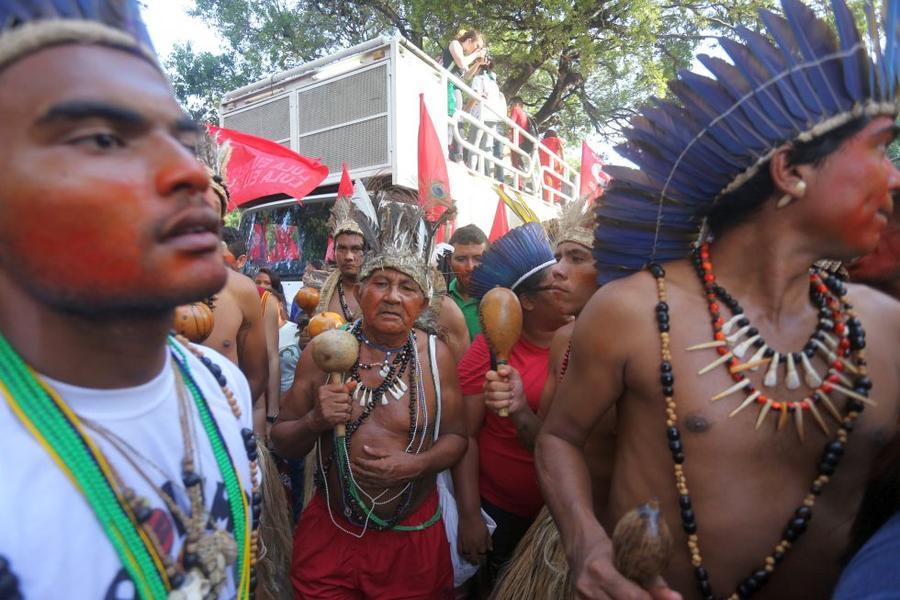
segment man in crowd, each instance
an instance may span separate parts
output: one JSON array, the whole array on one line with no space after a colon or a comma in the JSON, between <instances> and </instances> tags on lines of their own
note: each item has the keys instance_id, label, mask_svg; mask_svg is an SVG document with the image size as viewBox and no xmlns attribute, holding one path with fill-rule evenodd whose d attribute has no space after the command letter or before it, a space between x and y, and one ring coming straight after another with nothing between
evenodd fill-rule
<instances>
[{"instance_id":1,"label":"man in crowd","mask_svg":"<svg viewBox=\"0 0 900 600\"><path fill-rule=\"evenodd\" d=\"M229 268L225 286L215 294L213 301L214 326L212 332L202 344L221 353L238 365L248 380L254 399L260 398L265 392L268 382L268 362L266 340L259 295L253 280L239 272L246 259L246 246L239 238L237 230L226 227L221 251ZM207 204L217 210L220 222L224 222L224 213L228 200L226 183L222 182L211 186L204 195Z\"/></svg>"},{"instance_id":2,"label":"man in crowd","mask_svg":"<svg viewBox=\"0 0 900 600\"><path fill-rule=\"evenodd\" d=\"M350 331L359 340L359 355L346 383L326 383L327 374L316 366L312 352L303 352L295 381L271 435L280 454L297 458L305 456L318 440L318 489L315 497L303 513L296 531L292 576L298 598L361 596L372 598L452 598L453 580L448 541L441 519L434 476L458 461L466 446L465 426L453 357L443 343L413 327L416 320L427 305L432 292L431 274L417 234L422 212L417 206L382 200L378 210L381 223L404 223L403 227L384 228L378 251L368 254L362 268L359 292L361 319ZM334 429L345 424L347 433Z\"/></svg>"},{"instance_id":3,"label":"man in crowd","mask_svg":"<svg viewBox=\"0 0 900 600\"><path fill-rule=\"evenodd\" d=\"M348 198L338 198L333 206L329 222L334 243L334 253L337 269L331 273L322 288L320 302L315 313L327 311L339 314L347 322L352 322L358 316L359 308L357 293L359 274L365 248L361 227L351 218L352 204Z\"/></svg>"},{"instance_id":4,"label":"man in crowd","mask_svg":"<svg viewBox=\"0 0 900 600\"><path fill-rule=\"evenodd\" d=\"M534 470L533 445L540 422L537 415L541 391L547 376L550 343L556 330L568 320L554 301L551 268L556 262L543 230L537 222L513 229L494 243L484 255L481 265L471 274L470 287L472 295L479 300L494 286L509 288L518 296L523 311L522 334L510 354L509 364L493 369L490 349L483 334L478 335L458 367L468 424L469 447L464 458L452 471L459 510L459 543L461 554L471 562L486 561L478 576L477 593L486 598L497 575L543 505ZM481 514L481 508L495 520L497 527L491 539ZM495 394L487 393L494 382L509 382L512 391ZM499 417L500 407L509 409L509 417Z\"/></svg>"},{"instance_id":5,"label":"man in crowd","mask_svg":"<svg viewBox=\"0 0 900 600\"><path fill-rule=\"evenodd\" d=\"M478 300L472 297L467 291L472 271L479 265L488 244L487 236L474 223L456 229L450 239L450 243L453 248L450 260L450 267L454 277L447 288L450 296L462 312L471 340L480 332L480 324L478 314Z\"/></svg>"},{"instance_id":6,"label":"man in crowd","mask_svg":"<svg viewBox=\"0 0 900 600\"><path fill-rule=\"evenodd\" d=\"M872 66L876 87L869 87L869 60L857 43L852 14L838 2L836 16L844 47L855 47L853 61L831 60L839 51L830 36L812 51L818 57L795 69L793 63L771 63L764 69L755 57L781 53L760 35L740 29L754 50L725 40L733 65L715 59L705 61L718 80L701 79L687 74L671 85L683 105L660 103L635 121L621 150L642 172L616 168L613 189L600 208L595 252L601 283L639 268L651 259L649 270L604 285L581 312L573 336L567 376L562 380L536 444L542 490L562 536L578 598L748 597L762 590L767 598L829 597L871 460L897 429L900 304L867 287L845 284L810 265L822 258L846 259L873 251L891 210L891 194L900 187L900 174L886 157L886 147L895 136L896 82L883 63ZM623 514L648 500L658 498L661 516L671 528L675 547L661 577L634 583L614 568L609 534ZM613 409L617 434L609 498L596 513L582 448ZM813 121L789 116L779 127L745 118L762 104L789 114L781 98L801 97L791 88L814 71L829 79L812 94L838 94ZM792 2L786 19L767 12L762 17L787 53L801 44L792 32L822 31L828 27L809 10ZM691 250L704 215L715 240ZM749 91L731 85L737 77L762 78ZM694 94L702 87L713 114L698 105ZM771 81L796 96L769 95ZM604 218L614 220L621 231L608 237ZM741 127L751 132L737 142L728 136ZM897 35L893 23L885 33L895 45ZM728 161L713 148L730 147Z\"/></svg>"},{"instance_id":7,"label":"man in crowd","mask_svg":"<svg viewBox=\"0 0 900 600\"><path fill-rule=\"evenodd\" d=\"M258 517L255 443L250 432L250 392L239 370L216 352L185 347L169 336L175 307L215 294L227 281L220 246L218 214L202 200L210 179L193 152L200 131L177 104L140 19L136 1L0 3L0 161L5 166L0 186L0 434L0 597L48 598L63 595L97 598L160 598L204 588L208 598L250 597L252 524Z\"/></svg>"}]
</instances>

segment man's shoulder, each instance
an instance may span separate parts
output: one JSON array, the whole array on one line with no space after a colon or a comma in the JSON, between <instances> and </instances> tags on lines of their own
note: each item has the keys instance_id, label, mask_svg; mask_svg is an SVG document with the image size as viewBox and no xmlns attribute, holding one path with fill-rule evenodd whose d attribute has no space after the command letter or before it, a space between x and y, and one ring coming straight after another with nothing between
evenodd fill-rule
<instances>
[{"instance_id":1,"label":"man's shoulder","mask_svg":"<svg viewBox=\"0 0 900 600\"><path fill-rule=\"evenodd\" d=\"M862 316L872 312L871 318L878 318L884 315L892 315L896 317L900 317L900 301L889 295L881 291L866 285L861 284L847 283L847 296L853 304L857 312Z\"/></svg>"},{"instance_id":2,"label":"man's shoulder","mask_svg":"<svg viewBox=\"0 0 900 600\"><path fill-rule=\"evenodd\" d=\"M659 302L657 284L653 276L644 270L620 279L604 284L595 292L582 311L578 319L578 323L592 322L596 320L613 323L616 319L632 317L637 315L646 316L647 310Z\"/></svg>"}]
</instances>

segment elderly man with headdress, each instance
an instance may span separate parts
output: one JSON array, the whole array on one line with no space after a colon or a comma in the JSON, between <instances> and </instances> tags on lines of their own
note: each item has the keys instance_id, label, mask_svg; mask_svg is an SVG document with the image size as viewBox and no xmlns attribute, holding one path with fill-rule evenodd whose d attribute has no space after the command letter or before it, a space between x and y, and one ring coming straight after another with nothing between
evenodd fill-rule
<instances>
[{"instance_id":1,"label":"elderly man with headdress","mask_svg":"<svg viewBox=\"0 0 900 600\"><path fill-rule=\"evenodd\" d=\"M622 514L655 497L673 535L674 550L661 578L648 571L641 582L657 597L675 597L674 589L692 597L829 598L868 471L879 447L895 434L900 393L900 303L870 288L848 284L812 265L822 258L845 260L874 250L885 228L900 175L885 153L896 134L900 2L890 1L881 33L870 13L872 40L863 44L844 0L832 2L839 39L825 22L796 0L783 0L784 17L765 10L759 14L770 37L739 26L736 31L745 42L720 41L733 62L701 56L713 79L684 71L670 86L677 101L658 101L632 123L620 152L641 170L613 169L614 184L599 208L595 258L602 286L577 318L568 367L537 441L538 471L545 497L561 532L578 598L639 598L648 594L614 568L609 534ZM583 447L607 413L616 410L616 445L608 500L595 513ZM629 566L638 558L633 548L617 564ZM646 270L612 281L649 263Z\"/></svg>"},{"instance_id":2,"label":"elderly man with headdress","mask_svg":"<svg viewBox=\"0 0 900 600\"><path fill-rule=\"evenodd\" d=\"M346 383L326 383L326 374L317 367L310 351L302 354L294 384L284 402L279 421L271 432L279 453L300 459L316 446L318 471L316 495L303 513L296 531L292 575L296 595L301 598L351 597L426 599L452 597L453 577L450 554L435 483L436 474L454 464L466 449L465 427L454 359L445 344L414 326L432 296L433 280L428 264L434 232L440 223L425 226L421 207L382 198L377 210L363 202L361 211L369 249L360 273L359 299L361 316L349 328L359 343L359 355ZM334 427L346 423L346 436L338 436Z\"/></svg>"},{"instance_id":3,"label":"elderly man with headdress","mask_svg":"<svg viewBox=\"0 0 900 600\"><path fill-rule=\"evenodd\" d=\"M479 300L491 289L498 286L510 289L518 296L523 312L522 336L512 349L508 365L493 369L491 351L483 334L477 335L458 368L468 424L469 446L465 458L454 469L454 482L459 510L459 548L464 558L474 563L488 558L478 580L479 594L488 592L498 572L543 505L535 474L532 447L540 421L537 414L541 391L547 378L550 344L554 334L569 319L555 302L551 269L556 262L548 240L539 223L530 223L513 229L493 244L471 276L469 290ZM498 524L492 540L480 510L483 509ZM511 387L511 391L490 389L493 385ZM498 416L501 408L509 409L509 417Z\"/></svg>"},{"instance_id":4,"label":"elderly man with headdress","mask_svg":"<svg viewBox=\"0 0 900 600\"><path fill-rule=\"evenodd\" d=\"M255 579L256 524L261 512L256 446L250 426L250 391L241 372L222 355L178 341L169 335L175 307L211 296L225 283L217 213L202 200L210 179L192 151L200 131L178 105L153 51L135 1L0 2L0 164L0 333L0 596L4 598L250 598Z\"/></svg>"}]
</instances>

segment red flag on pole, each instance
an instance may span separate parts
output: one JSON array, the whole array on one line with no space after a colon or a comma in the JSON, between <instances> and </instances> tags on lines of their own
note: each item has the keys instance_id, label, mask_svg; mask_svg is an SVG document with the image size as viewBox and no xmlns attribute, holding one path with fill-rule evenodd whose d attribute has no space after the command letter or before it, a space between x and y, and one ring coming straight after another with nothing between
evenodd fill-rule
<instances>
[{"instance_id":1,"label":"red flag on pole","mask_svg":"<svg viewBox=\"0 0 900 600\"><path fill-rule=\"evenodd\" d=\"M510 230L506 212L506 205L504 201L498 198L497 207L489 236L489 241L492 243L504 235Z\"/></svg>"},{"instance_id":2,"label":"red flag on pole","mask_svg":"<svg viewBox=\"0 0 900 600\"><path fill-rule=\"evenodd\" d=\"M603 171L604 162L601 157L590 148L587 143L583 141L582 148L580 179L580 187L579 196L591 202L602 195L611 178L610 176Z\"/></svg>"},{"instance_id":3,"label":"red flag on pole","mask_svg":"<svg viewBox=\"0 0 900 600\"><path fill-rule=\"evenodd\" d=\"M349 175L346 163L342 163L342 175L337 192L337 197L339 198L343 197L350 198L353 193L353 185Z\"/></svg>"},{"instance_id":4,"label":"red flag on pole","mask_svg":"<svg viewBox=\"0 0 900 600\"><path fill-rule=\"evenodd\" d=\"M272 141L240 132L209 125L208 130L221 143L228 141L232 147L232 152L226 168L226 174L230 195L229 210L255 199L274 194L287 194L300 200L319 185L329 173L327 167L315 159L310 159Z\"/></svg>"},{"instance_id":5,"label":"red flag on pole","mask_svg":"<svg viewBox=\"0 0 900 600\"><path fill-rule=\"evenodd\" d=\"M444 154L444 149L438 138L424 101L424 95L420 93L420 118L418 136L418 189L419 203L425 211L427 220L435 222L451 204L449 180Z\"/></svg>"}]
</instances>

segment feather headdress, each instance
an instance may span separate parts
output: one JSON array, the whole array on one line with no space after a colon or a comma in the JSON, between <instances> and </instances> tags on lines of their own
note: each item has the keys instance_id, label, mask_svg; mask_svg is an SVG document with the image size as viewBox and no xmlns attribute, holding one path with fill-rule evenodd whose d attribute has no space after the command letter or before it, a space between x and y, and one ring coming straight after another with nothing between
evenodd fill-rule
<instances>
[{"instance_id":1,"label":"feather headdress","mask_svg":"<svg viewBox=\"0 0 900 600\"><path fill-rule=\"evenodd\" d=\"M210 187L219 199L222 208L221 213L223 217L228 210L230 199L227 179L227 166L232 154L232 147L230 141L219 144L213 136L206 134L198 151L200 160L205 164L210 180Z\"/></svg>"},{"instance_id":2,"label":"feather headdress","mask_svg":"<svg viewBox=\"0 0 900 600\"><path fill-rule=\"evenodd\" d=\"M594 214L592 203L587 203L582 199L569 202L563 209L562 214L558 220L552 236L548 234L554 246L564 242L572 242L589 248L593 248L594 230Z\"/></svg>"},{"instance_id":3,"label":"feather headdress","mask_svg":"<svg viewBox=\"0 0 900 600\"><path fill-rule=\"evenodd\" d=\"M399 271L411 277L421 288L427 299L432 299L434 289L430 261L434 248L435 235L440 227L456 214L454 208L447 209L435 222L427 222L424 209L416 202L417 196L414 192L400 188L391 188L378 192L379 201L376 207L368 194L353 196L355 218L361 225L367 248L360 274L360 280L364 280L377 270L390 269Z\"/></svg>"},{"instance_id":4,"label":"feather headdress","mask_svg":"<svg viewBox=\"0 0 900 600\"><path fill-rule=\"evenodd\" d=\"M471 295L479 299L495 287L503 287L515 291L517 287L529 277L556 262L547 237L540 223L532 222L512 229L494 243L483 255L481 264L472 272L469 286Z\"/></svg>"},{"instance_id":5,"label":"feather headdress","mask_svg":"<svg viewBox=\"0 0 900 600\"><path fill-rule=\"evenodd\" d=\"M376 219L369 195L361 180L356 180L351 197L338 196L332 208L327 225L333 238L343 233L350 233L362 236L367 244L371 243L374 236L373 223Z\"/></svg>"},{"instance_id":6,"label":"feather headdress","mask_svg":"<svg viewBox=\"0 0 900 600\"><path fill-rule=\"evenodd\" d=\"M146 28L142 21L136 0L4 0L0 5L0 68L38 50L55 45L74 43L105 45L127 50L143 57L161 70Z\"/></svg>"},{"instance_id":7,"label":"feather headdress","mask_svg":"<svg viewBox=\"0 0 900 600\"><path fill-rule=\"evenodd\" d=\"M625 134L627 141L616 150L641 170L609 168L615 182L597 211L595 254L599 273L611 279L638 270L650 260L664 261L684 257L700 232L704 216L720 198L738 189L766 165L776 149L784 143L811 141L861 116L897 115L898 64L900 60L900 0L887 0L881 30L875 25L875 13L869 9L869 39L862 40L845 0L831 0L838 35L799 0L782 0L784 17L762 9L760 15L769 37L740 26L735 30L744 43L722 38L719 42L734 64L708 56L698 57L715 78L684 71L669 86L677 101L656 100L634 119Z\"/></svg>"}]
</instances>

